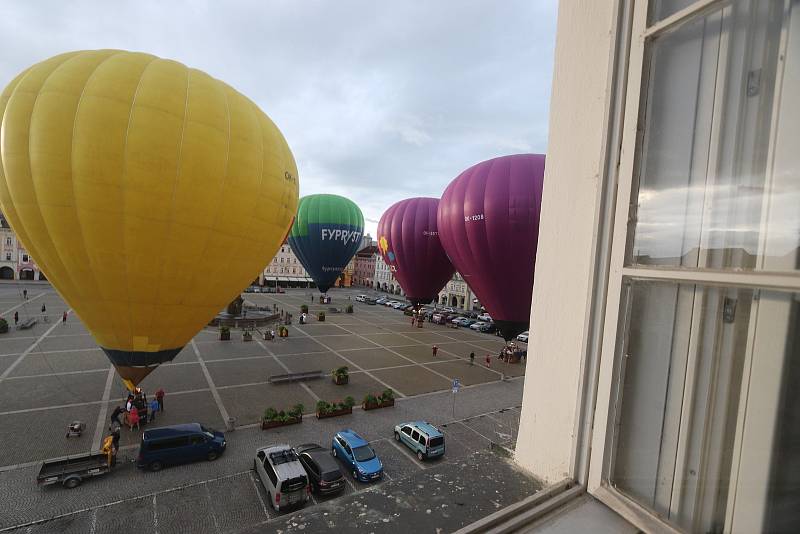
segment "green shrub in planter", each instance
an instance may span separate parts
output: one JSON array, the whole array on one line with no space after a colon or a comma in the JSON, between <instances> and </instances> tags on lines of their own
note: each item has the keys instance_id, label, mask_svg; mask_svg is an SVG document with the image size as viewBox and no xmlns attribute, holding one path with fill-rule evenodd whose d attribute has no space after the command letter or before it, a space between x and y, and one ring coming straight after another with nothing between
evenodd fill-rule
<instances>
[{"instance_id":1,"label":"green shrub in planter","mask_svg":"<svg viewBox=\"0 0 800 534\"><path fill-rule=\"evenodd\" d=\"M219 329L219 339L222 340L230 340L230 331L229 327L225 326L221 326Z\"/></svg>"},{"instance_id":2,"label":"green shrub in planter","mask_svg":"<svg viewBox=\"0 0 800 534\"><path fill-rule=\"evenodd\" d=\"M344 399L343 403L347 408L351 408L355 405L355 401L353 397L352 396L348 396Z\"/></svg>"},{"instance_id":3,"label":"green shrub in planter","mask_svg":"<svg viewBox=\"0 0 800 534\"><path fill-rule=\"evenodd\" d=\"M273 408L271 406L264 411L263 418L266 421L274 421L279 413Z\"/></svg>"},{"instance_id":4,"label":"green shrub in planter","mask_svg":"<svg viewBox=\"0 0 800 534\"><path fill-rule=\"evenodd\" d=\"M363 403L368 405L375 404L379 401L378 400L373 394L369 393L364 397Z\"/></svg>"},{"instance_id":5,"label":"green shrub in planter","mask_svg":"<svg viewBox=\"0 0 800 534\"><path fill-rule=\"evenodd\" d=\"M302 305L301 306L301 313L305 313L307 314L309 310L308 305L304 304Z\"/></svg>"},{"instance_id":6,"label":"green shrub in planter","mask_svg":"<svg viewBox=\"0 0 800 534\"><path fill-rule=\"evenodd\" d=\"M348 384L349 380L348 366L343 366L338 368L337 368L332 371L332 377L335 384L339 385Z\"/></svg>"},{"instance_id":7,"label":"green shrub in planter","mask_svg":"<svg viewBox=\"0 0 800 534\"><path fill-rule=\"evenodd\" d=\"M318 321L323 322L325 321L325 312L322 312L322 311L318 313L317 317Z\"/></svg>"},{"instance_id":8,"label":"green shrub in planter","mask_svg":"<svg viewBox=\"0 0 800 534\"><path fill-rule=\"evenodd\" d=\"M0 318L0 333L7 333L9 329L8 323L4 318Z\"/></svg>"},{"instance_id":9,"label":"green shrub in planter","mask_svg":"<svg viewBox=\"0 0 800 534\"><path fill-rule=\"evenodd\" d=\"M353 312L353 306L352 304L348 304L346 308L346 313L348 313L352 314Z\"/></svg>"},{"instance_id":10,"label":"green shrub in planter","mask_svg":"<svg viewBox=\"0 0 800 534\"><path fill-rule=\"evenodd\" d=\"M317 408L317 412L321 414L324 414L331 410L331 406L328 402L323 400L319 400L317 403L316 408Z\"/></svg>"},{"instance_id":11,"label":"green shrub in planter","mask_svg":"<svg viewBox=\"0 0 800 534\"><path fill-rule=\"evenodd\" d=\"M379 400L381 403L386 402L387 402L394 399L393 393L392 389L388 388L387 389L383 391Z\"/></svg>"},{"instance_id":12,"label":"green shrub in planter","mask_svg":"<svg viewBox=\"0 0 800 534\"><path fill-rule=\"evenodd\" d=\"M295 405L289 413L292 417L298 417L302 416L302 414L305 408L303 404L299 403Z\"/></svg>"}]
</instances>

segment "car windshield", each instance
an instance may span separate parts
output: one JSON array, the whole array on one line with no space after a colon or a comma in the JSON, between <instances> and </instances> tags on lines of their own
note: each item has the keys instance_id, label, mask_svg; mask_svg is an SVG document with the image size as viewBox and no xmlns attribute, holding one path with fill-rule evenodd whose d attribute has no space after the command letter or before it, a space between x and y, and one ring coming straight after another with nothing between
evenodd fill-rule
<instances>
[{"instance_id":1,"label":"car windshield","mask_svg":"<svg viewBox=\"0 0 800 534\"><path fill-rule=\"evenodd\" d=\"M201 426L201 428L202 432L212 439L215 437L214 430L203 426Z\"/></svg>"},{"instance_id":2,"label":"car windshield","mask_svg":"<svg viewBox=\"0 0 800 534\"><path fill-rule=\"evenodd\" d=\"M354 448L352 452L354 457L356 461L362 462L370 460L375 457L375 453L370 447L365 445L365 446Z\"/></svg>"}]
</instances>

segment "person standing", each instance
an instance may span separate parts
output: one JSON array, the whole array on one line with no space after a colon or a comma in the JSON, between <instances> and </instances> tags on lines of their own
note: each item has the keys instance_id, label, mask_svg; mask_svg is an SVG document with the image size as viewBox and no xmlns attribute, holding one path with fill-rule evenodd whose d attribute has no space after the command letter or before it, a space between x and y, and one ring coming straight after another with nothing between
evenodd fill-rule
<instances>
[{"instance_id":1,"label":"person standing","mask_svg":"<svg viewBox=\"0 0 800 534\"><path fill-rule=\"evenodd\" d=\"M438 347L437 345L433 345L432 350L432 356L435 357L437 356L438 351Z\"/></svg>"},{"instance_id":2,"label":"person standing","mask_svg":"<svg viewBox=\"0 0 800 534\"><path fill-rule=\"evenodd\" d=\"M157 398L153 398L150 402L150 411L149 420L151 421L155 421L156 419L156 412L158 412L160 408L159 403Z\"/></svg>"},{"instance_id":3,"label":"person standing","mask_svg":"<svg viewBox=\"0 0 800 534\"><path fill-rule=\"evenodd\" d=\"M27 289L23 289L23 296L26 301L28 297L27 296Z\"/></svg>"},{"instance_id":4,"label":"person standing","mask_svg":"<svg viewBox=\"0 0 800 534\"><path fill-rule=\"evenodd\" d=\"M474 351L470 353L469 357L471 366L474 365L475 355Z\"/></svg>"},{"instance_id":5,"label":"person standing","mask_svg":"<svg viewBox=\"0 0 800 534\"><path fill-rule=\"evenodd\" d=\"M14 316L15 327L16 325L17 327L19 320L19 315L18 311L15 311Z\"/></svg>"},{"instance_id":6,"label":"person standing","mask_svg":"<svg viewBox=\"0 0 800 534\"><path fill-rule=\"evenodd\" d=\"M120 421L119 417L124 411L122 407L118 406L116 406L111 415L111 423L113 423L119 426L122 426L122 423Z\"/></svg>"},{"instance_id":7,"label":"person standing","mask_svg":"<svg viewBox=\"0 0 800 534\"><path fill-rule=\"evenodd\" d=\"M155 394L156 400L158 404L158 410L162 412L162 414L165 410L164 409L164 401L165 393L163 389L164 388L159 388L156 392Z\"/></svg>"},{"instance_id":8,"label":"person standing","mask_svg":"<svg viewBox=\"0 0 800 534\"><path fill-rule=\"evenodd\" d=\"M121 427L117 426L113 428L111 436L112 438L112 446L115 456L118 451L119 447L120 435L120 428Z\"/></svg>"},{"instance_id":9,"label":"person standing","mask_svg":"<svg viewBox=\"0 0 800 534\"><path fill-rule=\"evenodd\" d=\"M138 431L140 428L140 420L138 410L134 404L128 414L128 421L131 432L135 425Z\"/></svg>"},{"instance_id":10,"label":"person standing","mask_svg":"<svg viewBox=\"0 0 800 534\"><path fill-rule=\"evenodd\" d=\"M41 311L43 318L44 321L47 322L46 309L46 305L43 303L41 307Z\"/></svg>"},{"instance_id":11,"label":"person standing","mask_svg":"<svg viewBox=\"0 0 800 534\"><path fill-rule=\"evenodd\" d=\"M485 364L487 368L490 368L491 366L491 355L488 353L487 352L485 359Z\"/></svg>"},{"instance_id":12,"label":"person standing","mask_svg":"<svg viewBox=\"0 0 800 534\"><path fill-rule=\"evenodd\" d=\"M411 326L414 327L415 325L415 318L412 314L411 321Z\"/></svg>"},{"instance_id":13,"label":"person standing","mask_svg":"<svg viewBox=\"0 0 800 534\"><path fill-rule=\"evenodd\" d=\"M66 323L67 321L67 315L68 315L66 310L65 310L62 315L62 323Z\"/></svg>"}]
</instances>

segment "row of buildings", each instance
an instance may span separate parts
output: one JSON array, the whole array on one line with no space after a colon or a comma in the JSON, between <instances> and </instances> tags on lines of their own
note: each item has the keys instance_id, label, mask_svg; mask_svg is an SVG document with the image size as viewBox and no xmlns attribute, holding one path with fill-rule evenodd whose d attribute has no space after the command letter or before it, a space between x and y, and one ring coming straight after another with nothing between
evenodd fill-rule
<instances>
[{"instance_id":1,"label":"row of buildings","mask_svg":"<svg viewBox=\"0 0 800 534\"><path fill-rule=\"evenodd\" d=\"M388 264L384 262L373 239L368 234L363 237L360 249L344 270L336 284L340 287L356 286L373 289L401 296L405 295ZM46 280L45 274L41 271L0 212L0 280ZM313 281L287 242L284 242L276 255L254 282L261 286L310 287ZM459 273L456 273L439 294L437 300L438 304L466 310L479 309L479 303L468 286Z\"/></svg>"},{"instance_id":2,"label":"row of buildings","mask_svg":"<svg viewBox=\"0 0 800 534\"><path fill-rule=\"evenodd\" d=\"M14 233L4 216L0 212L0 280L46 280L44 273L41 272L35 262Z\"/></svg>"}]
</instances>

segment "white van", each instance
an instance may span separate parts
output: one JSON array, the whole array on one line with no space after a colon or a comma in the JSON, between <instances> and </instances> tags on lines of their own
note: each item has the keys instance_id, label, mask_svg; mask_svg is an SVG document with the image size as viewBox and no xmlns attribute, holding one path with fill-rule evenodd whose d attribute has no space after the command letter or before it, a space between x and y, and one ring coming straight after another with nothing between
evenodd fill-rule
<instances>
[{"instance_id":1,"label":"white van","mask_svg":"<svg viewBox=\"0 0 800 534\"><path fill-rule=\"evenodd\" d=\"M258 449L254 461L254 469L268 493L271 505L277 511L292 507L302 507L309 498L311 488L305 471L295 451L288 445L273 445Z\"/></svg>"}]
</instances>

